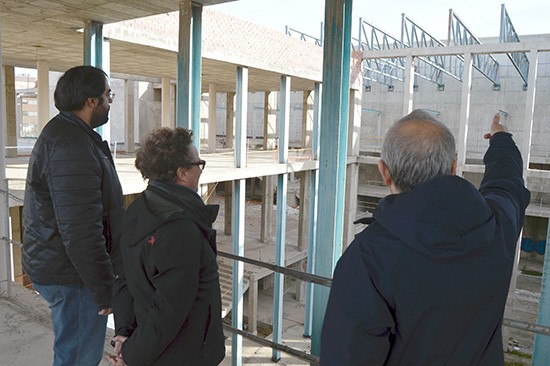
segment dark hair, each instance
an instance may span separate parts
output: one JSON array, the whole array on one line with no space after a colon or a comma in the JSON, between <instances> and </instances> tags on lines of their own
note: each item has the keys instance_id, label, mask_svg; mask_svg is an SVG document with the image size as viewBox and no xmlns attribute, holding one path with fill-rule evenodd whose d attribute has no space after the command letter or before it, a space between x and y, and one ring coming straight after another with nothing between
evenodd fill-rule
<instances>
[{"instance_id":1,"label":"dark hair","mask_svg":"<svg viewBox=\"0 0 550 366\"><path fill-rule=\"evenodd\" d=\"M143 178L164 182L172 182L176 180L176 172L178 168L188 166L191 162L192 157L191 149L193 138L193 131L185 128L157 128L146 137L141 146L136 153L135 167L141 172Z\"/></svg>"},{"instance_id":2,"label":"dark hair","mask_svg":"<svg viewBox=\"0 0 550 366\"><path fill-rule=\"evenodd\" d=\"M66 71L57 82L56 88L54 94L55 107L61 111L76 111L83 108L87 98L91 98L100 97L105 91L105 83L107 79L107 74L101 69L91 66L77 66Z\"/></svg>"}]
</instances>

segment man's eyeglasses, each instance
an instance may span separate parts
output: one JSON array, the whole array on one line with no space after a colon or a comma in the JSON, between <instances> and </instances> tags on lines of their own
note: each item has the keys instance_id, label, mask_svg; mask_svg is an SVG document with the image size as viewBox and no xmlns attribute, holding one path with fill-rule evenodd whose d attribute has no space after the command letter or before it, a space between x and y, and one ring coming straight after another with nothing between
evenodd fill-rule
<instances>
[{"instance_id":1,"label":"man's eyeglasses","mask_svg":"<svg viewBox=\"0 0 550 366\"><path fill-rule=\"evenodd\" d=\"M201 159L201 160L197 161L199 162L188 163L187 166L199 166L201 170L204 170L206 163L206 161Z\"/></svg>"}]
</instances>

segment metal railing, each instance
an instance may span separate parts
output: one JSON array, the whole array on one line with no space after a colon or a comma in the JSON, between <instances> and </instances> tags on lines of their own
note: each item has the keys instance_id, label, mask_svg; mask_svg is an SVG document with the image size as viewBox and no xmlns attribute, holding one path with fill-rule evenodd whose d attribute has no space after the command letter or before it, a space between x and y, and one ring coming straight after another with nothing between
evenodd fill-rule
<instances>
[{"instance_id":1,"label":"metal railing","mask_svg":"<svg viewBox=\"0 0 550 366\"><path fill-rule=\"evenodd\" d=\"M11 257L12 249L12 245L16 245L22 248L22 244L16 241L12 240L11 236L10 221L10 204L9 206L10 199L22 203L23 201L22 199L10 193L9 188L9 181L14 179L4 179L2 183L2 188L0 188L0 194L5 196L5 207L0 208L5 211L5 221L4 223L6 230L5 236L0 233L0 240L5 243L6 253L6 283L7 295L10 299L13 295L12 280L12 261Z\"/></svg>"},{"instance_id":2,"label":"metal railing","mask_svg":"<svg viewBox=\"0 0 550 366\"><path fill-rule=\"evenodd\" d=\"M229 259L236 260L251 264L257 266L267 268L275 272L291 276L307 282L330 287L332 283L332 279L325 277L312 274L297 270L268 263L253 259L235 255L228 253L219 251L218 255ZM256 343L282 351L304 361L310 362L311 365L319 365L319 358L310 354L282 344L276 343L240 329L235 328L228 325L224 325L225 329L242 336ZM546 336L550 336L550 326L546 326L507 318L503 318L503 325L510 328L513 328Z\"/></svg>"},{"instance_id":3,"label":"metal railing","mask_svg":"<svg viewBox=\"0 0 550 366\"><path fill-rule=\"evenodd\" d=\"M323 24L321 21L321 25L320 34L319 38L310 35L289 27L290 26L285 26L285 34L290 36L299 38L300 40L315 44L317 46L322 47L323 45Z\"/></svg>"}]
</instances>

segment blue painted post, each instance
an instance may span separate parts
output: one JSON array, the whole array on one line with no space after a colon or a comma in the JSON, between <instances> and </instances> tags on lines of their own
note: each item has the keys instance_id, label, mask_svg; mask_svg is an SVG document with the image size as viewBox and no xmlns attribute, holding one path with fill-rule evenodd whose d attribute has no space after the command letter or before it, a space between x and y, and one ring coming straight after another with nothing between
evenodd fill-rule
<instances>
[{"instance_id":1,"label":"blue painted post","mask_svg":"<svg viewBox=\"0 0 550 366\"><path fill-rule=\"evenodd\" d=\"M314 273L315 269L316 234L318 193L319 174L317 170L312 171L310 194L310 214L308 248L308 273ZM320 83L315 83L314 96L312 151L312 160L318 160L319 150L319 130L321 87ZM306 285L306 300L304 326L304 336L311 337L312 331L313 301L314 287L309 281Z\"/></svg>"},{"instance_id":2,"label":"blue painted post","mask_svg":"<svg viewBox=\"0 0 550 366\"><path fill-rule=\"evenodd\" d=\"M104 40L103 39L103 23L95 21L89 21L85 23L84 32L84 37L83 64L101 68L109 75L109 67L108 62L104 62L103 47ZM101 135L103 139L110 140L108 125L96 127L95 131Z\"/></svg>"},{"instance_id":3,"label":"blue painted post","mask_svg":"<svg viewBox=\"0 0 550 366\"><path fill-rule=\"evenodd\" d=\"M336 196L337 200L336 219L336 228L334 248L334 267L337 261L341 256L342 250L345 204L345 199L347 163L348 130L349 122L349 102L351 51L352 10L351 1L350 6L345 5L344 14L344 35L343 40L342 81L341 86L342 90L341 109L341 118L339 128L339 137L338 170L338 175L336 191L340 193Z\"/></svg>"},{"instance_id":4,"label":"blue painted post","mask_svg":"<svg viewBox=\"0 0 550 366\"><path fill-rule=\"evenodd\" d=\"M200 151L200 113L201 91L201 67L202 53L201 49L202 43L202 5L192 2L192 49L191 53L192 61L191 80L192 78L191 89L191 125L196 137L194 141L197 151Z\"/></svg>"},{"instance_id":5,"label":"blue painted post","mask_svg":"<svg viewBox=\"0 0 550 366\"><path fill-rule=\"evenodd\" d=\"M550 243L550 218L548 222L546 245L546 248L544 258L543 272L540 297L537 324L545 326L550 326ZM550 337L548 336L536 334L535 337L533 355L533 365L550 365Z\"/></svg>"},{"instance_id":6,"label":"blue painted post","mask_svg":"<svg viewBox=\"0 0 550 366\"><path fill-rule=\"evenodd\" d=\"M102 33L103 23L94 21L86 22L84 29L84 56L84 65L88 65L96 67L102 68L103 54L103 38Z\"/></svg>"},{"instance_id":7,"label":"blue painted post","mask_svg":"<svg viewBox=\"0 0 550 366\"><path fill-rule=\"evenodd\" d=\"M247 108L248 84L248 68L244 67L237 67L236 78L236 102L235 167L240 168L246 167L246 142L247 120L246 116ZM233 254L240 256L244 256L244 252L245 230L244 226L245 220L245 203L246 181L242 179L233 182L233 217L232 221L233 243ZM232 300L232 327L243 330L243 287L244 265L241 261L233 260L233 274L232 283L233 287ZM232 334L232 366L242 366L242 336L236 334Z\"/></svg>"},{"instance_id":8,"label":"blue painted post","mask_svg":"<svg viewBox=\"0 0 550 366\"><path fill-rule=\"evenodd\" d=\"M349 67L344 70L344 65L350 65L343 60L350 59L350 44L343 44L348 37L346 27L351 27L350 21L352 0L325 0L325 35L323 65L323 90L321 112L319 174L319 181L323 183L319 185L319 196L324 198L319 203L318 212L323 214L318 216L317 227L317 241L315 257L315 274L327 277L332 277L334 267L341 251L343 226L343 201L345 197L343 186L345 170L340 167L342 160L341 154L346 155L347 143L347 133L341 138L342 130L347 131L347 121L342 120L342 110L348 106L342 104L347 98L342 94L349 94L349 77L342 74L349 74ZM320 336L330 289L322 286L316 286L314 293L314 301L312 331L312 354L319 355L320 351Z\"/></svg>"},{"instance_id":9,"label":"blue painted post","mask_svg":"<svg viewBox=\"0 0 550 366\"><path fill-rule=\"evenodd\" d=\"M277 188L277 208L276 231L275 264L281 266L285 267L285 251L287 193L287 178L288 174L279 174ZM286 165L288 158L289 120L290 102L290 76L281 76L280 86L279 105L280 114L278 162ZM283 306L284 288L284 275L276 272L274 275L274 300L273 341L277 343L281 343L282 337ZM280 360L280 350L272 349L272 360L276 362Z\"/></svg>"},{"instance_id":10,"label":"blue painted post","mask_svg":"<svg viewBox=\"0 0 550 366\"><path fill-rule=\"evenodd\" d=\"M190 0L185 0L180 3L179 16L179 32L177 62L177 82L176 105L176 127L192 128L191 124L190 109L190 94L192 58L191 51L191 37L192 33L191 26L192 13L191 9L192 5ZM197 135L196 139L200 139Z\"/></svg>"}]
</instances>

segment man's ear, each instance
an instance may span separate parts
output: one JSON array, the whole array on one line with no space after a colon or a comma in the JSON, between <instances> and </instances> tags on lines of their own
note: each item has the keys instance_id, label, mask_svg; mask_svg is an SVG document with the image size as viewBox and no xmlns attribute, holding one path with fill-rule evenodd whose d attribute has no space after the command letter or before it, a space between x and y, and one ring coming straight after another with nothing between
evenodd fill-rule
<instances>
[{"instance_id":1,"label":"man's ear","mask_svg":"<svg viewBox=\"0 0 550 366\"><path fill-rule=\"evenodd\" d=\"M184 183L186 183L188 178L187 173L187 169L186 169L183 167L179 167L176 171L176 175L177 181Z\"/></svg>"},{"instance_id":2,"label":"man's ear","mask_svg":"<svg viewBox=\"0 0 550 366\"><path fill-rule=\"evenodd\" d=\"M452 175L456 175L457 167L457 161L455 158L455 161L454 159L451 167L451 171L450 174Z\"/></svg>"},{"instance_id":3,"label":"man's ear","mask_svg":"<svg viewBox=\"0 0 550 366\"><path fill-rule=\"evenodd\" d=\"M381 175L385 184L389 187L391 187L393 183L393 181L390 174L386 164L385 164L383 160L380 159L378 162L378 168Z\"/></svg>"},{"instance_id":4,"label":"man's ear","mask_svg":"<svg viewBox=\"0 0 550 366\"><path fill-rule=\"evenodd\" d=\"M90 97L88 97L85 103L89 108L94 109L97 107L98 103L98 98Z\"/></svg>"}]
</instances>

